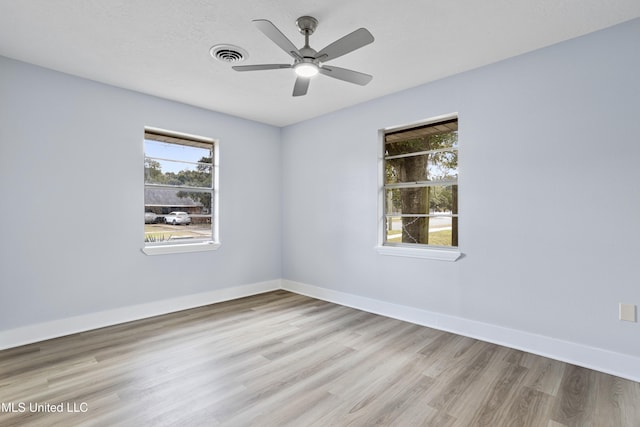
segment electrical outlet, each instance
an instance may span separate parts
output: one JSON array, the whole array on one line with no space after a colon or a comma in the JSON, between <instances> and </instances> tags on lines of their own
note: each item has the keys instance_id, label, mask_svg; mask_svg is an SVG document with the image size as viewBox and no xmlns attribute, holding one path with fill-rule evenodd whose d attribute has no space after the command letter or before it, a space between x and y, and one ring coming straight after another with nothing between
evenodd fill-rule
<instances>
[{"instance_id":1,"label":"electrical outlet","mask_svg":"<svg viewBox=\"0 0 640 427\"><path fill-rule=\"evenodd\" d=\"M633 322L637 322L636 309L636 305L620 303L619 306L619 319L625 321Z\"/></svg>"}]
</instances>

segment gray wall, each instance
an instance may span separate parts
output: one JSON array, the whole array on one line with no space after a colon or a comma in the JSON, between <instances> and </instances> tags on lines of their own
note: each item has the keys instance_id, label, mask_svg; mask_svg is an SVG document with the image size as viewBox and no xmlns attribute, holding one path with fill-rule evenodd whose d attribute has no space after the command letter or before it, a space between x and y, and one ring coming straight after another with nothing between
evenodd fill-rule
<instances>
[{"instance_id":1,"label":"gray wall","mask_svg":"<svg viewBox=\"0 0 640 427\"><path fill-rule=\"evenodd\" d=\"M283 278L297 282L568 341L640 357L639 324L618 321L618 302L640 304L640 184L640 19L619 26L285 128L283 132ZM378 129L408 123L452 112L460 113L460 247L464 257L455 263L378 255L374 248L377 236L377 183Z\"/></svg>"},{"instance_id":2,"label":"gray wall","mask_svg":"<svg viewBox=\"0 0 640 427\"><path fill-rule=\"evenodd\" d=\"M2 210L0 222L0 330L241 285L281 278L280 225L280 129L96 83L0 57L0 190ZM150 256L143 255L143 126L151 126L220 139L220 235L222 246L213 252Z\"/></svg>"},{"instance_id":3,"label":"gray wall","mask_svg":"<svg viewBox=\"0 0 640 427\"><path fill-rule=\"evenodd\" d=\"M0 58L0 191L3 209L0 224L0 331L43 322L267 280L283 278L323 288L633 355L640 356L639 324L617 321L618 302L640 304L639 272L640 204L640 119L640 19L610 29L282 129L170 102ZM460 118L460 247L465 256L455 263L377 255L377 130L457 111ZM221 139L221 248L215 252L154 256L142 255L143 127L147 125Z\"/></svg>"}]
</instances>

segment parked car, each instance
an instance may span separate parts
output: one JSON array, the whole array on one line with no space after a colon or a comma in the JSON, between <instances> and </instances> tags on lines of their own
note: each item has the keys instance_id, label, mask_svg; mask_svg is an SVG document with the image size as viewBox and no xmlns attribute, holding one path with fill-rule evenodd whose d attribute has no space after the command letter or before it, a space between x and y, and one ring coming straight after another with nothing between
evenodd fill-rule
<instances>
[{"instance_id":1,"label":"parked car","mask_svg":"<svg viewBox=\"0 0 640 427\"><path fill-rule=\"evenodd\" d=\"M191 217L185 212L174 211L165 216L165 223L170 224L176 225L181 224L189 225L191 222Z\"/></svg>"},{"instance_id":2,"label":"parked car","mask_svg":"<svg viewBox=\"0 0 640 427\"><path fill-rule=\"evenodd\" d=\"M144 219L145 217L145 224L152 224L156 222L157 220L157 216L155 213L151 212L145 212Z\"/></svg>"}]
</instances>

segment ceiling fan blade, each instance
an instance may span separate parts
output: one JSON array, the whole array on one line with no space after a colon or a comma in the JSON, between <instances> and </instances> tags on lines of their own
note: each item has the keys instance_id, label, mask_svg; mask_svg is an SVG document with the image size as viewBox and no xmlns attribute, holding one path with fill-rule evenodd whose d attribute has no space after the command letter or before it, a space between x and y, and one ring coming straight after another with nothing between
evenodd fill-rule
<instances>
[{"instance_id":1,"label":"ceiling fan blade","mask_svg":"<svg viewBox=\"0 0 640 427\"><path fill-rule=\"evenodd\" d=\"M275 43L289 55L297 59L301 59L302 57L297 48L272 22L262 19L252 21L260 31Z\"/></svg>"},{"instance_id":2,"label":"ceiling fan blade","mask_svg":"<svg viewBox=\"0 0 640 427\"><path fill-rule=\"evenodd\" d=\"M294 87L293 94L291 94L295 97L296 96L301 96L306 95L309 86L310 80L310 78L306 77L297 77Z\"/></svg>"},{"instance_id":3,"label":"ceiling fan blade","mask_svg":"<svg viewBox=\"0 0 640 427\"><path fill-rule=\"evenodd\" d=\"M374 38L368 30L364 28L360 28L330 44L320 51L315 57L321 61L325 62L339 57L374 42Z\"/></svg>"},{"instance_id":4,"label":"ceiling fan blade","mask_svg":"<svg viewBox=\"0 0 640 427\"><path fill-rule=\"evenodd\" d=\"M372 80L373 76L363 73L343 68L332 66L323 66L319 70L320 73L333 78L356 84L363 86L368 84Z\"/></svg>"},{"instance_id":5,"label":"ceiling fan blade","mask_svg":"<svg viewBox=\"0 0 640 427\"><path fill-rule=\"evenodd\" d=\"M253 65L233 66L232 68L237 71L256 71L262 70L285 69L293 67L289 64L260 64L258 65Z\"/></svg>"}]
</instances>

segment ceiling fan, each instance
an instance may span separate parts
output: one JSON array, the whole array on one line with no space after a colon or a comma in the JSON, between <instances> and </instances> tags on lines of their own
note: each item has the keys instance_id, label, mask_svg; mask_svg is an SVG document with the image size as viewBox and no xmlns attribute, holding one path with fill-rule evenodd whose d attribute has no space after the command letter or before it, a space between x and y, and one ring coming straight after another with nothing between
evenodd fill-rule
<instances>
[{"instance_id":1,"label":"ceiling fan","mask_svg":"<svg viewBox=\"0 0 640 427\"><path fill-rule=\"evenodd\" d=\"M364 86L371 81L372 76L367 74L339 67L325 65L325 63L374 42L374 38L366 28L360 28L330 44L320 51L316 51L309 46L309 36L313 34L319 22L311 16L301 16L296 22L298 28L305 38L305 45L299 49L270 21L262 19L252 21L257 28L294 59L293 64L268 64L235 66L231 67L237 71L254 71L293 68L297 76L293 91L293 97L306 95L311 78L319 73L336 79Z\"/></svg>"}]
</instances>

